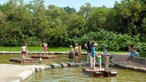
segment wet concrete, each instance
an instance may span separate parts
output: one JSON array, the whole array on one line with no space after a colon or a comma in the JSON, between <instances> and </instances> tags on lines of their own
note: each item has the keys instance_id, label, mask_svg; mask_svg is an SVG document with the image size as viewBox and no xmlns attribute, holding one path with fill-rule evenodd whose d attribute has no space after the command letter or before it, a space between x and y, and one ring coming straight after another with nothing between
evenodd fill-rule
<instances>
[{"instance_id":1,"label":"wet concrete","mask_svg":"<svg viewBox=\"0 0 146 82\"><path fill-rule=\"evenodd\" d=\"M146 65L144 64L137 63L130 60L127 60L127 56L125 55L112 55L113 59L112 57L111 61L114 65L119 67L133 70L138 71L146 72Z\"/></svg>"}]
</instances>

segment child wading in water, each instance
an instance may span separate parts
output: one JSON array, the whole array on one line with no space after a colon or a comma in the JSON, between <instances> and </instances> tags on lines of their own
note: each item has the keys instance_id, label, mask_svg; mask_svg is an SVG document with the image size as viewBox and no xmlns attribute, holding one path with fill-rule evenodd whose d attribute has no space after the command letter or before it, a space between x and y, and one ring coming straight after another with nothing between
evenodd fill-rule
<instances>
[{"instance_id":1,"label":"child wading in water","mask_svg":"<svg viewBox=\"0 0 146 82\"><path fill-rule=\"evenodd\" d=\"M75 43L75 51L76 63L78 62L78 43Z\"/></svg>"},{"instance_id":2,"label":"child wading in water","mask_svg":"<svg viewBox=\"0 0 146 82\"><path fill-rule=\"evenodd\" d=\"M105 60L106 56L108 56L107 52L108 52L107 48L105 46L103 53L104 60L104 64L105 64Z\"/></svg>"},{"instance_id":3,"label":"child wading in water","mask_svg":"<svg viewBox=\"0 0 146 82\"><path fill-rule=\"evenodd\" d=\"M73 60L73 52L74 50L72 45L70 45L69 52L69 57L71 63Z\"/></svg>"}]
</instances>

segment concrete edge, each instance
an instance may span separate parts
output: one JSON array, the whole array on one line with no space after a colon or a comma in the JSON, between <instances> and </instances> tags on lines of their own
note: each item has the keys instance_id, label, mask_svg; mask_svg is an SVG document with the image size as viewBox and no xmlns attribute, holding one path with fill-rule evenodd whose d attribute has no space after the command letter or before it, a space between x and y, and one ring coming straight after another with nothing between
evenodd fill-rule
<instances>
[{"instance_id":1,"label":"concrete edge","mask_svg":"<svg viewBox=\"0 0 146 82\"><path fill-rule=\"evenodd\" d=\"M24 71L19 74L16 78L10 81L11 82L22 82L33 74L38 73L36 72L41 72L45 70L57 68L59 67L57 65L61 66L58 68L65 68L60 65L62 64L55 64L57 63L53 64L55 66L53 67L52 68L50 64L49 66L47 65L39 67L33 67L29 70ZM82 64L78 63L80 64L76 63L75 65L75 62L71 67L80 66L84 65ZM67 67L69 67L68 65ZM66 62L66 64L67 64L67 63Z\"/></svg>"}]
</instances>

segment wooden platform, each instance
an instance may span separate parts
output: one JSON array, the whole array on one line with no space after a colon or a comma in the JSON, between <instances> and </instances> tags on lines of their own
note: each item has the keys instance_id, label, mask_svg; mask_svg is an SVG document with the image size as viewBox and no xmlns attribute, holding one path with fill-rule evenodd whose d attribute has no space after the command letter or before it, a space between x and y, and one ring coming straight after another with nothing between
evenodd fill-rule
<instances>
[{"instance_id":1,"label":"wooden platform","mask_svg":"<svg viewBox=\"0 0 146 82\"><path fill-rule=\"evenodd\" d=\"M108 72L106 72L104 68L99 69L99 67L95 68L97 69L95 71L94 69L89 67L84 67L86 68L82 68L82 71L86 74L90 75L88 76L99 77L103 77L116 76L117 75L117 71L115 70L108 70Z\"/></svg>"},{"instance_id":2,"label":"wooden platform","mask_svg":"<svg viewBox=\"0 0 146 82\"><path fill-rule=\"evenodd\" d=\"M23 63L33 63L35 61L31 58L25 58L27 59L19 58L11 58L8 60L12 62Z\"/></svg>"},{"instance_id":3,"label":"wooden platform","mask_svg":"<svg viewBox=\"0 0 146 82\"><path fill-rule=\"evenodd\" d=\"M42 59L56 59L58 57L55 55L41 55ZM30 57L32 58L40 58L40 55L34 55L32 56Z\"/></svg>"}]
</instances>

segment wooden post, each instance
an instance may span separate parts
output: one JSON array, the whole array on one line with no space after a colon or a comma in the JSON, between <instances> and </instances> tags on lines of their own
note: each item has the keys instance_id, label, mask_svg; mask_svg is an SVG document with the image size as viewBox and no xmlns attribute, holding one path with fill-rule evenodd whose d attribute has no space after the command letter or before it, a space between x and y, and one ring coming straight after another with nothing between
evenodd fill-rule
<instances>
[{"instance_id":1,"label":"wooden post","mask_svg":"<svg viewBox=\"0 0 146 82\"><path fill-rule=\"evenodd\" d=\"M104 59L105 57L105 71L106 75L104 76L108 76L109 63L109 56L105 56Z\"/></svg>"},{"instance_id":2,"label":"wooden post","mask_svg":"<svg viewBox=\"0 0 146 82\"><path fill-rule=\"evenodd\" d=\"M40 65L42 61L42 53L41 55L42 51L42 43L40 43L40 54L39 61Z\"/></svg>"},{"instance_id":3,"label":"wooden post","mask_svg":"<svg viewBox=\"0 0 146 82\"><path fill-rule=\"evenodd\" d=\"M108 72L109 64L109 56L105 56L105 71Z\"/></svg>"},{"instance_id":4,"label":"wooden post","mask_svg":"<svg viewBox=\"0 0 146 82\"><path fill-rule=\"evenodd\" d=\"M78 46L78 63L81 63L81 46Z\"/></svg>"},{"instance_id":5,"label":"wooden post","mask_svg":"<svg viewBox=\"0 0 146 82\"><path fill-rule=\"evenodd\" d=\"M41 57L42 47L42 43L40 41L40 55Z\"/></svg>"}]
</instances>

